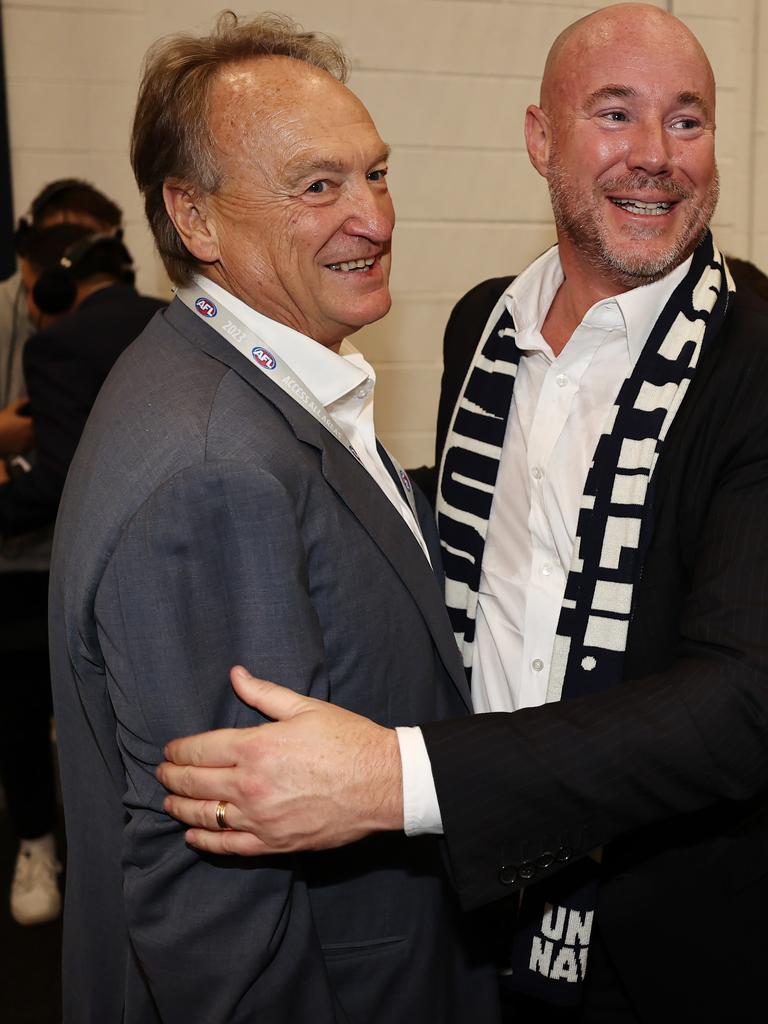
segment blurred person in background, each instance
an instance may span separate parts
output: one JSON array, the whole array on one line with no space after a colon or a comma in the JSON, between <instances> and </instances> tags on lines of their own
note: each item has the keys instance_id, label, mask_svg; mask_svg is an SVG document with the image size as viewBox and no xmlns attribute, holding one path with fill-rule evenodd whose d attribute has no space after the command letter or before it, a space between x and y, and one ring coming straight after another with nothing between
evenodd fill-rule
<instances>
[{"instance_id":1,"label":"blurred person in background","mask_svg":"<svg viewBox=\"0 0 768 1024\"><path fill-rule=\"evenodd\" d=\"M52 531L50 527L11 537L0 537L0 665L3 683L0 729L0 783L5 791L8 812L20 842L12 886L11 914L20 925L49 921L59 914L61 902L57 882L58 864L55 854L56 795L49 734L51 709L47 638L47 585ZM19 271L0 283L0 454L19 467L30 464L30 452L34 445L34 433L22 370L22 351L34 327L29 315L26 291ZM17 246L29 231L61 223L80 223L93 230L111 233L121 227L121 208L86 181L68 178L48 182L33 199L28 215L20 219L15 236ZM24 760L19 763L18 748L23 747ZM21 763L27 767L22 778Z\"/></svg>"},{"instance_id":2,"label":"blurred person in background","mask_svg":"<svg viewBox=\"0 0 768 1024\"><path fill-rule=\"evenodd\" d=\"M30 318L40 328L26 343L23 360L24 375L36 441L35 461L28 467L16 467L11 459L0 465L0 496L0 532L5 538L52 525L69 466L97 393L118 356L142 330L154 313L165 305L162 300L141 295L134 288L135 273L132 258L120 236L98 233L80 224L64 223L28 232L19 244L20 267Z\"/></svg>"},{"instance_id":3,"label":"blurred person in background","mask_svg":"<svg viewBox=\"0 0 768 1024\"><path fill-rule=\"evenodd\" d=\"M22 371L22 355L25 344L36 326L30 316L27 292L21 272L17 271L0 283L0 455L26 453L33 447L34 437ZM61 223L80 224L96 232L113 233L121 230L122 212L116 204L86 181L68 178L47 183L33 200L28 214L19 220L14 239L17 250L29 232ZM14 546L12 567L5 568L6 554L0 549L0 571L22 571L29 567L34 570L41 564L47 565L50 547L49 538L38 543L27 540L21 552L19 544Z\"/></svg>"},{"instance_id":4,"label":"blurred person in background","mask_svg":"<svg viewBox=\"0 0 768 1024\"><path fill-rule=\"evenodd\" d=\"M0 455L28 452L33 447L34 437L22 372L22 354L24 346L35 327L30 317L26 289L21 273L17 271L0 283ZM29 231L62 223L82 224L94 231L110 233L120 230L123 214L117 205L87 182L79 179L57 179L45 185L33 200L28 214L19 220L14 239L17 249ZM40 561L40 552L27 550L26 555L36 566ZM47 563L49 545L45 543L41 558ZM4 556L0 552L0 565ZM15 569L24 568L20 563Z\"/></svg>"},{"instance_id":5,"label":"blurred person in background","mask_svg":"<svg viewBox=\"0 0 768 1024\"><path fill-rule=\"evenodd\" d=\"M78 223L98 232L113 233L121 228L122 212L116 204L88 182L78 179L65 178L46 184L33 200L27 215L19 220L15 235L16 249L29 231L63 223ZM23 347L35 327L29 317L25 289L21 274L17 272L0 283L0 408L4 409L14 400L20 399L25 395L21 363ZM0 424L0 448L6 452L3 430Z\"/></svg>"}]
</instances>

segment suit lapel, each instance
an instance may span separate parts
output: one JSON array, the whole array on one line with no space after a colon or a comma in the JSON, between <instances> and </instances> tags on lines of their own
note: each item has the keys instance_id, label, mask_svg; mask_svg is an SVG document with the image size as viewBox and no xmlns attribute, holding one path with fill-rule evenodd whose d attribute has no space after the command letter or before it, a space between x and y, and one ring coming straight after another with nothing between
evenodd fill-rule
<instances>
[{"instance_id":1,"label":"suit lapel","mask_svg":"<svg viewBox=\"0 0 768 1024\"><path fill-rule=\"evenodd\" d=\"M357 519L385 556L414 598L427 624L443 662L467 707L471 709L469 689L456 644L445 609L443 594L436 577L417 541L399 514L369 474L341 445L328 434L328 442L322 444L323 455L322 468L325 479Z\"/></svg>"},{"instance_id":2,"label":"suit lapel","mask_svg":"<svg viewBox=\"0 0 768 1024\"><path fill-rule=\"evenodd\" d=\"M445 607L441 588L420 546L402 518L364 467L317 421L264 373L177 300L169 308L165 316L180 334L243 378L281 413L291 427L298 440L319 450L321 454L321 470L327 483L358 521L386 558L412 596L429 629L440 657L467 708L471 711L471 700L467 681Z\"/></svg>"}]
</instances>

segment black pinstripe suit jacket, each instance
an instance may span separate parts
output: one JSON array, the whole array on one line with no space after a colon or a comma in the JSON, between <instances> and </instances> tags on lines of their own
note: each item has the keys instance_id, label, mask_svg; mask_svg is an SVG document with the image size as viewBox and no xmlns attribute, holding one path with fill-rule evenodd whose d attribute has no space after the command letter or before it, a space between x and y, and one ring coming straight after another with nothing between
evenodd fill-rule
<instances>
[{"instance_id":1,"label":"black pinstripe suit jacket","mask_svg":"<svg viewBox=\"0 0 768 1024\"><path fill-rule=\"evenodd\" d=\"M716 344L703 359L659 460L654 532L637 585L622 684L600 695L523 711L427 725L424 731L435 777L455 883L467 908L498 899L518 889L529 876L539 879L597 847L606 845L598 917L605 940L641 1021L746 1020L737 1009L762 996L768 892L768 306L740 291ZM485 321L509 278L486 281L467 294L454 309L447 328L436 459L439 465L451 414Z\"/></svg>"}]
</instances>

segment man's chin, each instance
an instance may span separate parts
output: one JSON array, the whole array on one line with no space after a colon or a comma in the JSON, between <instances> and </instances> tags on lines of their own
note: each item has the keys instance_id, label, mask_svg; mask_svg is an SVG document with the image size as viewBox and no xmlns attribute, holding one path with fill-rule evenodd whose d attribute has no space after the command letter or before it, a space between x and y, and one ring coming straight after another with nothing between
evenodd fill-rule
<instances>
[{"instance_id":1,"label":"man's chin","mask_svg":"<svg viewBox=\"0 0 768 1024\"><path fill-rule=\"evenodd\" d=\"M368 301L359 303L354 309L348 308L340 312L332 321L337 325L342 325L344 337L349 336L362 329L380 320L388 313L392 303L388 291L385 296L367 296Z\"/></svg>"},{"instance_id":2,"label":"man's chin","mask_svg":"<svg viewBox=\"0 0 768 1024\"><path fill-rule=\"evenodd\" d=\"M382 290L382 292L367 296L367 301L363 302L354 310L349 312L350 323L354 323L357 330L376 322L384 317L390 310L392 303L390 292Z\"/></svg>"},{"instance_id":3,"label":"man's chin","mask_svg":"<svg viewBox=\"0 0 768 1024\"><path fill-rule=\"evenodd\" d=\"M637 238L638 246L604 249L597 255L596 262L602 270L607 272L615 282L623 287L637 287L660 280L686 260L698 246L707 231L705 227L695 237L656 248L650 252L648 243L653 241L654 236L644 239Z\"/></svg>"}]
</instances>

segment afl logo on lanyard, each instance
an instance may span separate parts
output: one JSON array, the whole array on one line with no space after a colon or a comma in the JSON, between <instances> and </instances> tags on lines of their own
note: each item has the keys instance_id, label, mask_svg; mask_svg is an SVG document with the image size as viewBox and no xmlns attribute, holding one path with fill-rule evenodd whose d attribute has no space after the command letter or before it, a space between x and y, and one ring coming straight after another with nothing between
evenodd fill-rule
<instances>
[{"instance_id":1,"label":"afl logo on lanyard","mask_svg":"<svg viewBox=\"0 0 768 1024\"><path fill-rule=\"evenodd\" d=\"M267 350L261 347L255 347L252 351L252 356L255 362L265 369L274 370L277 364L275 357Z\"/></svg>"},{"instance_id":2,"label":"afl logo on lanyard","mask_svg":"<svg viewBox=\"0 0 768 1024\"><path fill-rule=\"evenodd\" d=\"M194 305L199 314L207 318L212 318L216 316L218 311L215 304L205 297L202 296L197 298Z\"/></svg>"}]
</instances>

